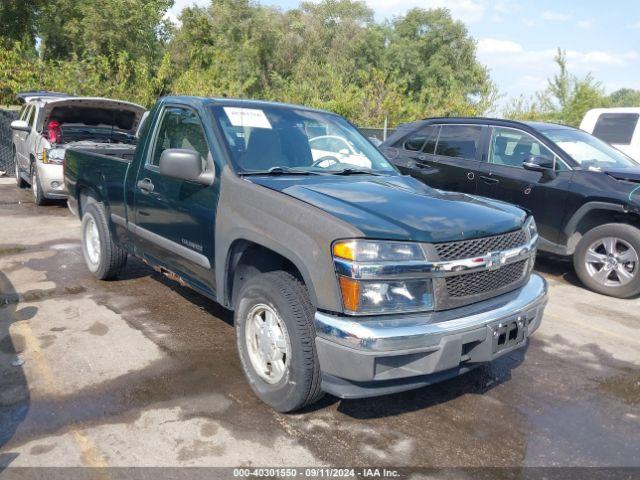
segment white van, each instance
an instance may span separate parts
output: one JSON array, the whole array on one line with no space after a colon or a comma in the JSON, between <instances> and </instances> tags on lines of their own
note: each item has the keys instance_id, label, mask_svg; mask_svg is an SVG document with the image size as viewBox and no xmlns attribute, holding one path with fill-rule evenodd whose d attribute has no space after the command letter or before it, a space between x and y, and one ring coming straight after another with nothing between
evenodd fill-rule
<instances>
[{"instance_id":1,"label":"white van","mask_svg":"<svg viewBox=\"0 0 640 480\"><path fill-rule=\"evenodd\" d=\"M600 139L609 143L635 160L640 162L640 107L620 107L618 108L603 108L593 109L588 111L580 124L580 128Z\"/></svg>"}]
</instances>

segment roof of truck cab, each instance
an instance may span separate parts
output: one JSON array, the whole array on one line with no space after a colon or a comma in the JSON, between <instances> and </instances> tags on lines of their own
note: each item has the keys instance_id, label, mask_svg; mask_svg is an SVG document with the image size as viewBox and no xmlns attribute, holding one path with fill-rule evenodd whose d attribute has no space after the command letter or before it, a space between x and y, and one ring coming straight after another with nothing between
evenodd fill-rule
<instances>
[{"instance_id":1,"label":"roof of truck cab","mask_svg":"<svg viewBox=\"0 0 640 480\"><path fill-rule=\"evenodd\" d=\"M204 103L205 104L225 106L231 106L243 108L257 108L272 107L287 108L303 110L336 115L334 112L309 107L301 105L272 101L234 98L214 97L180 96L166 96L159 101L164 102L169 102L173 101L188 104L195 105Z\"/></svg>"}]
</instances>

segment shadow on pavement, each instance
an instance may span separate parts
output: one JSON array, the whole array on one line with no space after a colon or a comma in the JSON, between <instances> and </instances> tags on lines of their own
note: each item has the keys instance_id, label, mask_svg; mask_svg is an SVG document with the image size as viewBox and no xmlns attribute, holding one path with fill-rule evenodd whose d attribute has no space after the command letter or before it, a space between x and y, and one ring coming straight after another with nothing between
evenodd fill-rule
<instances>
[{"instance_id":1,"label":"shadow on pavement","mask_svg":"<svg viewBox=\"0 0 640 480\"><path fill-rule=\"evenodd\" d=\"M339 402L337 410L342 413L356 419L368 419L389 417L429 408L439 404L450 402L456 398L466 394L484 394L493 388L510 380L512 370L518 367L523 362L529 346L528 341L526 346L497 359L490 363L481 365L469 372L454 378L418 389L384 396L353 400L342 400L329 395L300 413L309 413Z\"/></svg>"},{"instance_id":2,"label":"shadow on pavement","mask_svg":"<svg viewBox=\"0 0 640 480\"><path fill-rule=\"evenodd\" d=\"M20 355L25 348L23 338L18 335L11 337L10 332L10 326L16 321L32 319L38 311L36 307L18 308L18 295L5 273L0 272L0 449L4 446L13 436L20 425L26 417L30 407L30 396L26 376L22 367ZM15 456L11 454L0 454L0 470L8 466Z\"/></svg>"}]
</instances>

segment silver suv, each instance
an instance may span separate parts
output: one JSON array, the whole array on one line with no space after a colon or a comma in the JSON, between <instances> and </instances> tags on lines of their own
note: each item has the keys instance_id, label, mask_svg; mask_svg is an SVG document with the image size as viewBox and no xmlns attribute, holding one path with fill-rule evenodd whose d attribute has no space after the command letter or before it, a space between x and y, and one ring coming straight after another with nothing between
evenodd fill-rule
<instances>
[{"instance_id":1,"label":"silver suv","mask_svg":"<svg viewBox=\"0 0 640 480\"><path fill-rule=\"evenodd\" d=\"M12 121L15 174L18 187L23 188L31 185L36 205L42 205L49 199L65 199L67 194L63 181L63 163L66 149L73 148L90 151L106 155L125 156L132 156L136 139L136 132L146 110L142 106L117 100L87 97L74 97L62 94L43 92L34 92L18 95L24 104L17 120Z\"/></svg>"}]
</instances>

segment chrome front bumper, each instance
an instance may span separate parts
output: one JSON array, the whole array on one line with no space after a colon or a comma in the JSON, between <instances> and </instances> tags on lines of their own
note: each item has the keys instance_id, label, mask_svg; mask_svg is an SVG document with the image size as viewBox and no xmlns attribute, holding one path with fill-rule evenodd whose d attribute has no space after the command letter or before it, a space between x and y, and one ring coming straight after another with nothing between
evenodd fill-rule
<instances>
[{"instance_id":1,"label":"chrome front bumper","mask_svg":"<svg viewBox=\"0 0 640 480\"><path fill-rule=\"evenodd\" d=\"M390 393L429 384L467 371L474 366L490 361L508 352L526 345L527 339L539 326L547 300L547 283L541 276L533 273L527 283L519 289L482 302L450 310L414 315L363 317L353 318L317 312L315 316L317 350L323 377L323 389L342 398L355 398Z\"/></svg>"},{"instance_id":2,"label":"chrome front bumper","mask_svg":"<svg viewBox=\"0 0 640 480\"><path fill-rule=\"evenodd\" d=\"M63 199L67 197L68 194L64 184L63 171L63 166L55 164L46 164L39 162L37 166L40 182L40 186L44 195L49 198Z\"/></svg>"}]
</instances>

